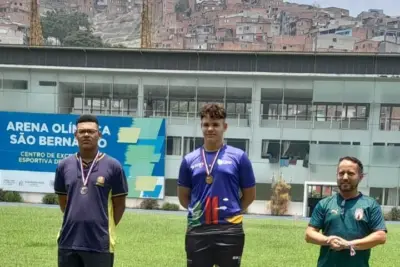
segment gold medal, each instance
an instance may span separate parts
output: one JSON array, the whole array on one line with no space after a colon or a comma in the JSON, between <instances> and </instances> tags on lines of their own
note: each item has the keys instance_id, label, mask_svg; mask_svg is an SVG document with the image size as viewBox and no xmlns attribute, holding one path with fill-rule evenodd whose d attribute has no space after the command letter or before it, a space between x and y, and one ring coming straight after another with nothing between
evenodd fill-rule
<instances>
[{"instance_id":1,"label":"gold medal","mask_svg":"<svg viewBox=\"0 0 400 267\"><path fill-rule=\"evenodd\" d=\"M219 149L214 157L213 161L210 167L210 169L206 159L204 147L202 150L202 155L203 161L206 171L207 176L206 177L205 182L208 184L212 184L213 182L213 176L211 174L212 171L215 163L216 163L219 153L221 149L221 148Z\"/></svg>"}]
</instances>

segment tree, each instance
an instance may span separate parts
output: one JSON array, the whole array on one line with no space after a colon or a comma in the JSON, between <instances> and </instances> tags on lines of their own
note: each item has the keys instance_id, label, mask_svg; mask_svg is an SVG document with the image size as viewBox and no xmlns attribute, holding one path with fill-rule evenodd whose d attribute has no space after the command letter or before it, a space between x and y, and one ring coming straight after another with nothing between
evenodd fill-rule
<instances>
[{"instance_id":1,"label":"tree","mask_svg":"<svg viewBox=\"0 0 400 267\"><path fill-rule=\"evenodd\" d=\"M316 1L314 1L312 5L314 8L319 8L322 6Z\"/></svg>"},{"instance_id":2,"label":"tree","mask_svg":"<svg viewBox=\"0 0 400 267\"><path fill-rule=\"evenodd\" d=\"M107 43L103 43L103 47L108 48L127 48L125 45L121 44L116 44L112 45Z\"/></svg>"},{"instance_id":3,"label":"tree","mask_svg":"<svg viewBox=\"0 0 400 267\"><path fill-rule=\"evenodd\" d=\"M94 36L92 30L88 15L84 13L76 12L70 12L63 10L58 10L54 11L48 11L41 19L42 26L43 30L43 36L46 40L49 37L53 37L58 39L62 46L87 47L108 47L102 42L101 38Z\"/></svg>"},{"instance_id":4,"label":"tree","mask_svg":"<svg viewBox=\"0 0 400 267\"><path fill-rule=\"evenodd\" d=\"M45 16L41 16L41 20L43 31L43 36L46 40L49 37L53 37L58 39L62 44L67 36L76 32L83 28L90 30L90 25L88 17L86 14L78 12L68 12L64 10L57 10L55 11L50 11L46 12Z\"/></svg>"},{"instance_id":5,"label":"tree","mask_svg":"<svg viewBox=\"0 0 400 267\"><path fill-rule=\"evenodd\" d=\"M285 214L288 210L288 206L290 201L290 195L289 195L291 187L281 176L277 180L272 183L272 192L271 199L269 205L271 212L272 215L277 216L281 216Z\"/></svg>"},{"instance_id":6,"label":"tree","mask_svg":"<svg viewBox=\"0 0 400 267\"><path fill-rule=\"evenodd\" d=\"M87 31L78 31L70 34L65 38L63 44L64 46L81 47L104 47L103 43L100 37L98 37L94 36L91 32Z\"/></svg>"},{"instance_id":7,"label":"tree","mask_svg":"<svg viewBox=\"0 0 400 267\"><path fill-rule=\"evenodd\" d=\"M186 0L178 0L175 5L175 12L178 13L184 13L189 7L188 1Z\"/></svg>"}]
</instances>

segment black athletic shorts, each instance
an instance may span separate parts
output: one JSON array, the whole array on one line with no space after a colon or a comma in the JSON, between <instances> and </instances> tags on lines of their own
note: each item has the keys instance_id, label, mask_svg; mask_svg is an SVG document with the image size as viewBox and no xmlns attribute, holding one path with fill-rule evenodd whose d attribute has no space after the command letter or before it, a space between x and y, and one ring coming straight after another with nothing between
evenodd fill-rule
<instances>
[{"instance_id":1,"label":"black athletic shorts","mask_svg":"<svg viewBox=\"0 0 400 267\"><path fill-rule=\"evenodd\" d=\"M90 252L73 250L69 250L59 249L58 254L58 267L113 267L114 261L114 253L104 253Z\"/></svg>"},{"instance_id":2,"label":"black athletic shorts","mask_svg":"<svg viewBox=\"0 0 400 267\"><path fill-rule=\"evenodd\" d=\"M245 234L221 234L199 235L186 234L185 244L187 257L187 267L214 267L214 265L221 267L241 267L241 257L242 257L245 240Z\"/></svg>"}]
</instances>

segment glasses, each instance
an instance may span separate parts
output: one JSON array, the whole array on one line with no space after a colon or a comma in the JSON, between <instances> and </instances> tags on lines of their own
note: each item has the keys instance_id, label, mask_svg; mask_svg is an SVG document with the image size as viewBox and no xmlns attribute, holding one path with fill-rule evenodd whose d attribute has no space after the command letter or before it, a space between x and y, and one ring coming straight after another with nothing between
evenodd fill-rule
<instances>
[{"instance_id":1,"label":"glasses","mask_svg":"<svg viewBox=\"0 0 400 267\"><path fill-rule=\"evenodd\" d=\"M76 131L78 132L77 133L80 135L85 135L87 133L89 135L93 135L98 132L98 130L90 129L80 129Z\"/></svg>"}]
</instances>

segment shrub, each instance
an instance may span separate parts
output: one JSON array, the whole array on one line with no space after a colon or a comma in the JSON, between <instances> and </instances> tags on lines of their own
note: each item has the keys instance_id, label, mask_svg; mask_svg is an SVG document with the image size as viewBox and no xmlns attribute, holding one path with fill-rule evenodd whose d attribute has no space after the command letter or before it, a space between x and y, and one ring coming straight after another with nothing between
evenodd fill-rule
<instances>
[{"instance_id":1,"label":"shrub","mask_svg":"<svg viewBox=\"0 0 400 267\"><path fill-rule=\"evenodd\" d=\"M9 191L2 191L2 197L1 201L6 202L23 202L23 199L19 192Z\"/></svg>"},{"instance_id":2,"label":"shrub","mask_svg":"<svg viewBox=\"0 0 400 267\"><path fill-rule=\"evenodd\" d=\"M3 202L4 201L4 197L5 191L4 192L1 188L0 190L0 202Z\"/></svg>"},{"instance_id":3,"label":"shrub","mask_svg":"<svg viewBox=\"0 0 400 267\"><path fill-rule=\"evenodd\" d=\"M50 194L46 194L42 199L42 203L45 204L49 204L53 205L57 204L57 205L59 204L58 197L56 194L52 193Z\"/></svg>"},{"instance_id":4,"label":"shrub","mask_svg":"<svg viewBox=\"0 0 400 267\"><path fill-rule=\"evenodd\" d=\"M271 200L269 204L271 212L271 214L276 216L280 216L284 215L287 211L290 200L290 196L289 194L291 187L281 176L276 182L272 184L272 191Z\"/></svg>"},{"instance_id":5,"label":"shrub","mask_svg":"<svg viewBox=\"0 0 400 267\"><path fill-rule=\"evenodd\" d=\"M163 207L160 209L164 210L173 211L178 211L180 208L178 204L165 202L162 206Z\"/></svg>"},{"instance_id":6,"label":"shrub","mask_svg":"<svg viewBox=\"0 0 400 267\"><path fill-rule=\"evenodd\" d=\"M157 200L153 199L144 199L140 204L140 209L147 209L151 210L152 209L159 209L159 205Z\"/></svg>"},{"instance_id":7,"label":"shrub","mask_svg":"<svg viewBox=\"0 0 400 267\"><path fill-rule=\"evenodd\" d=\"M385 214L385 220L390 221L400 221L400 209L395 207L393 207L391 211Z\"/></svg>"}]
</instances>

